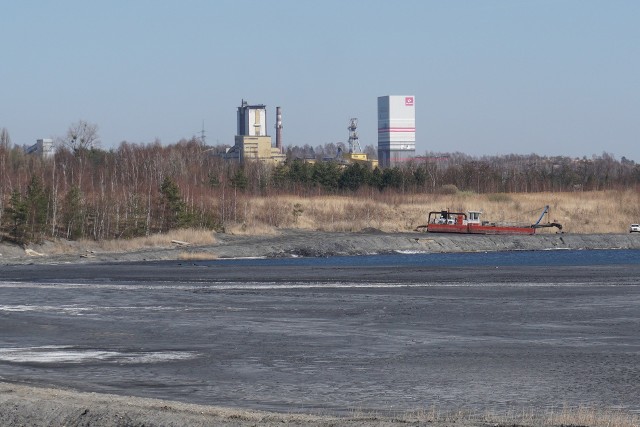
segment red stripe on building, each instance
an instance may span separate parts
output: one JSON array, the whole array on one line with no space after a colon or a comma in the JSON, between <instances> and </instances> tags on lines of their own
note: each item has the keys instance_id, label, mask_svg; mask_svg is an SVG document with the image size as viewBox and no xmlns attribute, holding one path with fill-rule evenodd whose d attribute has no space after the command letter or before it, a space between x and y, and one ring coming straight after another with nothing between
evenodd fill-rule
<instances>
[{"instance_id":1,"label":"red stripe on building","mask_svg":"<svg viewBox=\"0 0 640 427\"><path fill-rule=\"evenodd\" d=\"M378 130L379 134L381 132L415 132L415 128L379 128Z\"/></svg>"}]
</instances>

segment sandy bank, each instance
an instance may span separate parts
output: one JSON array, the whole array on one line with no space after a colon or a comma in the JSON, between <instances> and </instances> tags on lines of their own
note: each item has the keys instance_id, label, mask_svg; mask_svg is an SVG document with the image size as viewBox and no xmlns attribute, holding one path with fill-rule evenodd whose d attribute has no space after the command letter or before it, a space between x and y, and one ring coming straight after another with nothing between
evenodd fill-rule
<instances>
[{"instance_id":1,"label":"sandy bank","mask_svg":"<svg viewBox=\"0 0 640 427\"><path fill-rule=\"evenodd\" d=\"M488 425L484 422L449 418L442 421L435 421L430 418L432 414L425 413L405 414L398 418L389 418L373 414L355 414L345 418L331 416L298 414L283 414L190 404L164 400L80 392L59 389L36 387L0 382L0 426L92 426L96 427L135 426L155 427L164 426L189 426L193 427L208 426L234 426L238 427L253 426L349 426L353 427L370 426L377 427L407 425L428 425L434 427L443 427L452 423L460 427L470 427Z\"/></svg>"},{"instance_id":2,"label":"sandy bank","mask_svg":"<svg viewBox=\"0 0 640 427\"><path fill-rule=\"evenodd\" d=\"M542 427L579 426L638 427L638 416L615 410L581 408L558 411L522 411L515 413L470 413L463 411L440 413L434 408L399 414L363 413L356 411L350 416L340 417L323 415L271 413L213 406L189 404L165 400L80 392L62 389L40 387L0 382L0 425L4 426L129 427L137 426L154 427L203 427L207 426L234 427L264 426L351 427L395 427L399 426L468 427L538 426Z\"/></svg>"},{"instance_id":3,"label":"sandy bank","mask_svg":"<svg viewBox=\"0 0 640 427\"><path fill-rule=\"evenodd\" d=\"M376 230L348 233L294 230L280 230L277 235L257 236L222 234L216 235L216 243L204 246L183 246L162 247L124 252L112 252L88 251L72 242L45 243L41 245L31 245L27 249L7 243L0 243L0 264L46 263L55 262L72 262L77 263L96 262L160 260L174 260L180 257L223 258L254 257L329 256L375 254L398 252L450 253L461 252L572 249L640 249L640 234L541 234L530 236L503 236L412 233L384 233Z\"/></svg>"},{"instance_id":4,"label":"sandy bank","mask_svg":"<svg viewBox=\"0 0 640 427\"><path fill-rule=\"evenodd\" d=\"M237 410L225 408L134 397L124 397L106 394L86 393L58 389L34 387L14 384L0 383L0 425L61 426L190 426L247 426L259 424L264 426L281 425L300 425L315 426L336 425L336 419L301 415L282 415L263 412ZM368 422L339 423L343 425L373 425Z\"/></svg>"}]
</instances>

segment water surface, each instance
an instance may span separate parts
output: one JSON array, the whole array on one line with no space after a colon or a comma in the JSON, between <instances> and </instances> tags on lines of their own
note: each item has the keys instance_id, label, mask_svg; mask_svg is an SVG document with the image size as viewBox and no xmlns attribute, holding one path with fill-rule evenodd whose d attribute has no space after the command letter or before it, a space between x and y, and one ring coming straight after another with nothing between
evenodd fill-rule
<instances>
[{"instance_id":1,"label":"water surface","mask_svg":"<svg viewBox=\"0 0 640 427\"><path fill-rule=\"evenodd\" d=\"M555 251L463 254L406 254L352 257L54 266L9 266L0 270L0 379L202 403L283 411L313 410L344 412L352 409L403 410L424 407L488 409L574 405L616 406L640 412L640 251Z\"/></svg>"}]
</instances>

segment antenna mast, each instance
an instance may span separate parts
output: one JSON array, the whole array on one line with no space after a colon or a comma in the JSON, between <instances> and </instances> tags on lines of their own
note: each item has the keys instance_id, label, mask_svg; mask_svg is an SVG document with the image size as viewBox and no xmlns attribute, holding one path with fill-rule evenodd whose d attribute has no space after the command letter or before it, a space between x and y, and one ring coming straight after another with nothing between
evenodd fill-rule
<instances>
[{"instance_id":1,"label":"antenna mast","mask_svg":"<svg viewBox=\"0 0 640 427\"><path fill-rule=\"evenodd\" d=\"M201 143L204 147L206 144L206 137L204 123L204 119L202 122L201 139Z\"/></svg>"},{"instance_id":2,"label":"antenna mast","mask_svg":"<svg viewBox=\"0 0 640 427\"><path fill-rule=\"evenodd\" d=\"M362 151L359 141L358 135L356 131L358 122L358 118L351 118L350 123L348 128L349 132L349 138L348 142L349 146L349 153L361 153Z\"/></svg>"}]
</instances>

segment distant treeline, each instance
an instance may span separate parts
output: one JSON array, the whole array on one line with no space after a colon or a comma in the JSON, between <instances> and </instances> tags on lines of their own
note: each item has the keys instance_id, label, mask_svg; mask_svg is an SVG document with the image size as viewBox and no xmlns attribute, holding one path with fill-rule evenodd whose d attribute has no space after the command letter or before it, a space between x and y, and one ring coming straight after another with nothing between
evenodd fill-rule
<instances>
[{"instance_id":1,"label":"distant treeline","mask_svg":"<svg viewBox=\"0 0 640 427\"><path fill-rule=\"evenodd\" d=\"M460 191L487 193L600 190L637 187L640 182L640 166L624 158L619 161L607 153L587 159L513 155L476 158L458 153L430 153L400 167L372 170L360 164L343 165L333 161L310 163L299 157L308 157L309 147L289 147L287 164L275 167L259 163L240 164L222 160L218 154L225 148L203 146L197 139L171 145L122 143L119 148L108 150L93 148L59 146L54 158L47 159L25 154L22 149L0 145L0 237L22 243L56 237L71 239L89 238L98 240L141 236L182 227L202 227L220 230L230 221L243 221L247 201L253 197L280 194L310 195L334 193L374 197L378 194L403 193L453 193ZM316 157L335 157L335 145L312 149Z\"/></svg>"}]
</instances>

